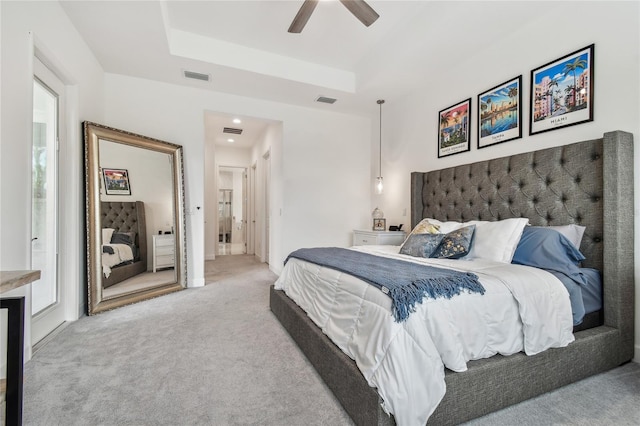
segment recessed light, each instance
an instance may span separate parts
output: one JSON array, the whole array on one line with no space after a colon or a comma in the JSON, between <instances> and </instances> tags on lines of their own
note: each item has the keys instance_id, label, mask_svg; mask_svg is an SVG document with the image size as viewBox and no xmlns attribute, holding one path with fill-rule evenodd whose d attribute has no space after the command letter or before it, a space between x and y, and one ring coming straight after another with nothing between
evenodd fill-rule
<instances>
[{"instance_id":1,"label":"recessed light","mask_svg":"<svg viewBox=\"0 0 640 426\"><path fill-rule=\"evenodd\" d=\"M238 118L234 118L233 121L234 124L240 124L242 121Z\"/></svg>"},{"instance_id":2,"label":"recessed light","mask_svg":"<svg viewBox=\"0 0 640 426\"><path fill-rule=\"evenodd\" d=\"M227 142L231 143L235 142L235 140L230 138L226 140L228 141Z\"/></svg>"}]
</instances>

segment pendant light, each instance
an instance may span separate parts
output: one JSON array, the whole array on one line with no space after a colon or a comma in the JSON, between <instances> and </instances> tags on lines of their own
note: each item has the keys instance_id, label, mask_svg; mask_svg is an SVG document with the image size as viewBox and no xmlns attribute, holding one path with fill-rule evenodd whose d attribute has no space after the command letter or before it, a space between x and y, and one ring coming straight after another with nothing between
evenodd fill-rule
<instances>
[{"instance_id":1,"label":"pendant light","mask_svg":"<svg viewBox=\"0 0 640 426\"><path fill-rule=\"evenodd\" d=\"M381 160L382 152L381 148L382 144L382 105L386 101L382 100L377 100L377 103L380 107L380 119L379 126L380 124L379 141L379 174L376 179L375 188L375 194L383 194L383 179L381 169Z\"/></svg>"}]
</instances>

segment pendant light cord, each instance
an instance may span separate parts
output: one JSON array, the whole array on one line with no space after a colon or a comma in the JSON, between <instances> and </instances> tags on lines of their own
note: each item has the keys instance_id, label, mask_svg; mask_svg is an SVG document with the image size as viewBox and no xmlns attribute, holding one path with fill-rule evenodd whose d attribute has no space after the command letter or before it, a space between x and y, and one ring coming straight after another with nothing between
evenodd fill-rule
<instances>
[{"instance_id":1,"label":"pendant light cord","mask_svg":"<svg viewBox=\"0 0 640 426\"><path fill-rule=\"evenodd\" d=\"M379 176L377 177L382 177L381 168L381 156L382 130L382 104L386 101L382 100L378 100L377 103L379 104L380 108L379 107L380 112L379 127Z\"/></svg>"}]
</instances>

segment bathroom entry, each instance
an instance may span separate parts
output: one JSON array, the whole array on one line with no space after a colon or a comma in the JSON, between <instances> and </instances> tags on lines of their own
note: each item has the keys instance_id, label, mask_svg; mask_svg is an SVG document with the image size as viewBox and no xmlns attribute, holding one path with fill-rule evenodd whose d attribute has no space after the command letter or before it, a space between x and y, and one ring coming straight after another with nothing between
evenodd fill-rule
<instances>
[{"instance_id":1,"label":"bathroom entry","mask_svg":"<svg viewBox=\"0 0 640 426\"><path fill-rule=\"evenodd\" d=\"M218 193L218 241L216 255L246 254L246 247L247 207L247 168L219 166Z\"/></svg>"}]
</instances>

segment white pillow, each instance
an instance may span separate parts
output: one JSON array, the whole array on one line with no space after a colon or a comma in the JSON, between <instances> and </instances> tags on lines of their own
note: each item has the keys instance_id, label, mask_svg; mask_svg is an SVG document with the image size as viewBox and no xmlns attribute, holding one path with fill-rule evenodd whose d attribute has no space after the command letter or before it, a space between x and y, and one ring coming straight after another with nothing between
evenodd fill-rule
<instances>
[{"instance_id":1,"label":"white pillow","mask_svg":"<svg viewBox=\"0 0 640 426\"><path fill-rule=\"evenodd\" d=\"M109 244L111 241L112 236L115 230L116 229L110 228L103 228L102 231L102 244Z\"/></svg>"},{"instance_id":2,"label":"white pillow","mask_svg":"<svg viewBox=\"0 0 640 426\"><path fill-rule=\"evenodd\" d=\"M466 259L487 259L510 264L521 237L524 228L528 223L528 218L512 218L498 221L475 221L465 222L462 226L476 225L476 229L472 245Z\"/></svg>"},{"instance_id":3,"label":"white pillow","mask_svg":"<svg viewBox=\"0 0 640 426\"><path fill-rule=\"evenodd\" d=\"M556 230L562 234L572 242L574 246L579 250L581 243L586 227L574 224L568 224L570 225L552 226L547 227Z\"/></svg>"}]
</instances>

